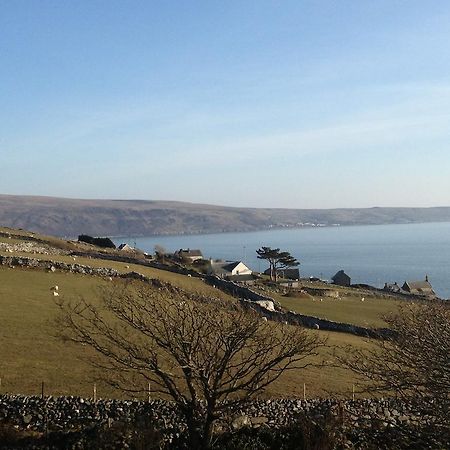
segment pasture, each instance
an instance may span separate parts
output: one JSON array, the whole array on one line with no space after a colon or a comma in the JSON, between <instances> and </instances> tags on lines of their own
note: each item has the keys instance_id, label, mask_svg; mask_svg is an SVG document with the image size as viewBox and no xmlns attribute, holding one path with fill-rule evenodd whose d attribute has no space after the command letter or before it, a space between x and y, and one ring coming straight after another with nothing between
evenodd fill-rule
<instances>
[{"instance_id":1,"label":"pasture","mask_svg":"<svg viewBox=\"0 0 450 450\"><path fill-rule=\"evenodd\" d=\"M44 381L46 395L77 395L91 397L95 376L86 358L93 355L89 348L70 343L63 342L54 335L54 323L57 312L57 308L51 287L58 284L60 298L75 300L80 297L88 298L94 303L98 303L99 289L109 281L97 277L63 272L46 272L41 270L0 267L0 362L1 392L28 394L39 394ZM352 374L342 369L331 367L310 368L303 372L290 372L286 374L270 387L264 395L272 397L303 397L303 383L305 383L308 397L339 395L350 396L354 379ZM352 335L311 330L311 333L319 333L328 337L329 347L344 345L371 346L370 342ZM99 397L129 397L98 382L97 389ZM323 349L320 360L330 360L331 349ZM186 283L192 283L196 280L184 276ZM92 266L95 260L89 260Z\"/></svg>"}]
</instances>

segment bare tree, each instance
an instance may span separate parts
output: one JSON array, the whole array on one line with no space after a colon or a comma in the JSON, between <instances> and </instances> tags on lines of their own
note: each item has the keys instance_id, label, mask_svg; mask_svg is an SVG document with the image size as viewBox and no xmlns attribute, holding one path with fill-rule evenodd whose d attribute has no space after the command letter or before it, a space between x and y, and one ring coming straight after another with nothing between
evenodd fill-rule
<instances>
[{"instance_id":1,"label":"bare tree","mask_svg":"<svg viewBox=\"0 0 450 450\"><path fill-rule=\"evenodd\" d=\"M434 431L438 430L449 439L450 423L449 419L450 409L450 307L444 302L424 302L420 304L408 304L402 307L398 313L385 318L392 332L389 338L376 340L371 350L364 350L347 349L347 356L339 358L345 365L361 376L366 391L373 393L393 394L408 401L416 411Z\"/></svg>"},{"instance_id":2,"label":"bare tree","mask_svg":"<svg viewBox=\"0 0 450 450\"><path fill-rule=\"evenodd\" d=\"M210 448L214 421L224 415L232 406L243 402L261 391L288 370L304 368L317 361L317 350L323 343L317 332L307 331L301 328L265 321L253 311L244 310L239 304L187 294L169 285L154 286L134 283L123 289L103 292L101 306L95 306L85 299L75 304L60 302L61 314L58 320L61 334L64 338L91 346L102 356L100 366L115 373L114 385L128 390L129 375L138 375L151 382L152 390L175 401L185 418L192 448Z\"/></svg>"}]
</instances>

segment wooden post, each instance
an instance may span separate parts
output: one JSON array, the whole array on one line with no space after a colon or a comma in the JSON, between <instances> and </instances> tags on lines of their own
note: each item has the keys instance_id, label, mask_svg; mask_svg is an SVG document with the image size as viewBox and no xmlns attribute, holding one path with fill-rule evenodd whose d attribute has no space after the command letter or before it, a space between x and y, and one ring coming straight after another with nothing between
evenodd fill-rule
<instances>
[{"instance_id":1,"label":"wooden post","mask_svg":"<svg viewBox=\"0 0 450 450\"><path fill-rule=\"evenodd\" d=\"M148 385L148 401L150 404L151 398L151 383L149 380Z\"/></svg>"},{"instance_id":2,"label":"wooden post","mask_svg":"<svg viewBox=\"0 0 450 450\"><path fill-rule=\"evenodd\" d=\"M44 381L42 381L41 386L41 398L44 398Z\"/></svg>"},{"instance_id":3,"label":"wooden post","mask_svg":"<svg viewBox=\"0 0 450 450\"><path fill-rule=\"evenodd\" d=\"M96 402L97 400L97 392L96 385L94 382L93 389L93 401Z\"/></svg>"},{"instance_id":4,"label":"wooden post","mask_svg":"<svg viewBox=\"0 0 450 450\"><path fill-rule=\"evenodd\" d=\"M306 400L306 383L304 383L303 386L303 400L307 401Z\"/></svg>"},{"instance_id":5,"label":"wooden post","mask_svg":"<svg viewBox=\"0 0 450 450\"><path fill-rule=\"evenodd\" d=\"M353 383L352 388L352 401L355 401L355 386Z\"/></svg>"}]
</instances>

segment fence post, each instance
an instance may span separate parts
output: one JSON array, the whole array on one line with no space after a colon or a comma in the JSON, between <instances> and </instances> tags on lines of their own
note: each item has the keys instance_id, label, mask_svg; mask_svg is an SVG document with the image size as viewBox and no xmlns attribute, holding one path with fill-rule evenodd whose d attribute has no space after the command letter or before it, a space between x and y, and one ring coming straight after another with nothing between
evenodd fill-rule
<instances>
[{"instance_id":1,"label":"fence post","mask_svg":"<svg viewBox=\"0 0 450 450\"><path fill-rule=\"evenodd\" d=\"M151 398L151 383L149 380L148 385L148 401L150 404Z\"/></svg>"},{"instance_id":2,"label":"fence post","mask_svg":"<svg viewBox=\"0 0 450 450\"><path fill-rule=\"evenodd\" d=\"M42 381L41 384L41 397L43 400L44 396L44 381Z\"/></svg>"},{"instance_id":3,"label":"fence post","mask_svg":"<svg viewBox=\"0 0 450 450\"><path fill-rule=\"evenodd\" d=\"M303 400L306 401L306 383L303 383Z\"/></svg>"},{"instance_id":4,"label":"fence post","mask_svg":"<svg viewBox=\"0 0 450 450\"><path fill-rule=\"evenodd\" d=\"M97 400L97 390L96 385L94 382L93 389L93 398L94 404Z\"/></svg>"},{"instance_id":5,"label":"fence post","mask_svg":"<svg viewBox=\"0 0 450 450\"><path fill-rule=\"evenodd\" d=\"M352 401L355 401L355 386L356 385L352 384Z\"/></svg>"}]
</instances>

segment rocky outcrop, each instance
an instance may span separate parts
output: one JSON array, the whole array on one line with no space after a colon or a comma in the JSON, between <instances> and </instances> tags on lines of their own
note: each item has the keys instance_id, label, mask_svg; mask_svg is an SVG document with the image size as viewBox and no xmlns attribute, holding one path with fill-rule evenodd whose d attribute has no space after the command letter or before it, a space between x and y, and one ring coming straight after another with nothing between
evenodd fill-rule
<instances>
[{"instance_id":1,"label":"rocky outcrop","mask_svg":"<svg viewBox=\"0 0 450 450\"><path fill-rule=\"evenodd\" d=\"M40 244L32 241L22 241L24 242L12 243L4 243L0 242L0 252L13 253L27 253L32 254L55 255L66 255L70 253L61 249L54 248L44 244Z\"/></svg>"}]
</instances>

